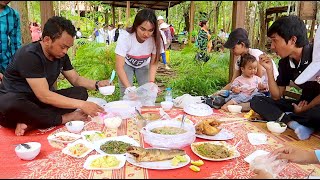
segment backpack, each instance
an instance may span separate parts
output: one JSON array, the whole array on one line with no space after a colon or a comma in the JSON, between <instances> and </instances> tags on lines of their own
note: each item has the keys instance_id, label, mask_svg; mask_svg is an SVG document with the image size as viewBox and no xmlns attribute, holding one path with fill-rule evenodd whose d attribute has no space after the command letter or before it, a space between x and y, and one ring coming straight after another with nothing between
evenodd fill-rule
<instances>
[{"instance_id":1,"label":"backpack","mask_svg":"<svg viewBox=\"0 0 320 180\"><path fill-rule=\"evenodd\" d=\"M218 95L214 95L209 97L207 96L202 97L202 103L204 103L208 105L212 108L219 109L225 104L225 98L221 97L223 96Z\"/></svg>"}]
</instances>

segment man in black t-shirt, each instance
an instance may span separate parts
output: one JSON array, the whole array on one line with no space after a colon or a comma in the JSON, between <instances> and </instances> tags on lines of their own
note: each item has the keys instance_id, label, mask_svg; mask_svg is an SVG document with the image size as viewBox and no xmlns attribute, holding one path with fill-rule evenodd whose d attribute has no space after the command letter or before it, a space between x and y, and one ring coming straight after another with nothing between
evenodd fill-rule
<instances>
[{"instance_id":1,"label":"man in black t-shirt","mask_svg":"<svg viewBox=\"0 0 320 180\"><path fill-rule=\"evenodd\" d=\"M308 139L313 132L320 127L320 85L315 81L309 81L297 86L299 86L302 90L302 94L299 100L295 100L282 98L287 86L299 76L309 65L313 61L312 59L313 45L310 45L307 38L307 32L306 27L302 20L295 16L294 15L282 17L275 21L268 30L267 36L271 38L271 49L275 51L281 58L279 62L279 75L275 81L273 77L273 68L271 59L264 54L260 56L260 64L267 70L269 90L270 90L271 98L267 97L254 97L250 102L251 108L267 121L274 121L278 120L287 124L296 134L300 140Z\"/></svg>"},{"instance_id":2,"label":"man in black t-shirt","mask_svg":"<svg viewBox=\"0 0 320 180\"><path fill-rule=\"evenodd\" d=\"M75 28L70 21L62 17L54 16L48 20L44 26L41 41L31 43L24 46L17 51L5 72L0 88L0 125L9 128L15 128L15 135L24 135L26 131L36 128L46 128L63 124L73 120L87 120L89 114L92 118L100 113L104 113L104 109L95 103L86 101L88 97L87 89L91 90L98 89L99 86L105 86L110 85L109 80L98 81L90 80L80 76L73 68L67 53L68 49L73 45L76 32ZM59 90L55 90L53 86L60 73L75 87Z\"/></svg>"}]
</instances>

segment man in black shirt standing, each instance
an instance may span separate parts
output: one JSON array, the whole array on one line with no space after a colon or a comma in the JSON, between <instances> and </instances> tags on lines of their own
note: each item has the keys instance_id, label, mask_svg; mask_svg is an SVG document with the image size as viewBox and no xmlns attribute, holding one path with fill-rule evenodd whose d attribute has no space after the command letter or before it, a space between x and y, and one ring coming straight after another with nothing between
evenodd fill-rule
<instances>
[{"instance_id":1,"label":"man in black shirt standing","mask_svg":"<svg viewBox=\"0 0 320 180\"><path fill-rule=\"evenodd\" d=\"M267 34L271 39L272 42L271 47L281 58L279 62L279 75L275 81L273 77L273 71L271 59L264 54L260 56L260 64L267 70L269 90L270 90L271 98L267 97L254 97L250 102L251 108L267 121L272 121L279 120L287 124L292 129L293 129L300 140L308 139L313 132L319 127L320 111L320 85L315 81L309 81L302 84L298 85L302 90L302 94L299 100L288 99L282 98L286 88L290 84L290 80L293 81L304 71L313 60L312 59L313 45L309 44L307 37L307 32L306 27L302 20L293 15L280 18L273 23L269 29Z\"/></svg>"},{"instance_id":2,"label":"man in black shirt standing","mask_svg":"<svg viewBox=\"0 0 320 180\"><path fill-rule=\"evenodd\" d=\"M18 49L6 70L0 88L0 125L9 128L15 128L15 135L24 135L27 130L37 128L46 128L63 124L73 120L87 120L89 114L92 118L105 110L95 103L86 101L88 97L87 89L98 89L99 86L106 86L110 84L108 80L99 81L91 80L82 77L74 70L67 53L68 49L73 45L76 32L75 28L70 21L62 17L54 16L48 20L44 26L41 41L31 43ZM60 73L75 87L59 90L55 90L53 86Z\"/></svg>"}]
</instances>

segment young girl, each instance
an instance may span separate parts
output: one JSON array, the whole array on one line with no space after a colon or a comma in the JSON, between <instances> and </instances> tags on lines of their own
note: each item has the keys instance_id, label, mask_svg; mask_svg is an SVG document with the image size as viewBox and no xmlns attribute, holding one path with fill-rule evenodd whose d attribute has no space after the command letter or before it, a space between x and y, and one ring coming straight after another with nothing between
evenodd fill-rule
<instances>
[{"instance_id":1,"label":"young girl","mask_svg":"<svg viewBox=\"0 0 320 180\"><path fill-rule=\"evenodd\" d=\"M226 103L220 108L222 109L226 111L227 111L227 106L229 105L242 103L247 102L254 96L264 96L263 91L267 91L267 85L262 83L262 81L260 77L256 76L258 66L258 62L254 56L249 54L245 54L241 57L240 64L240 68L242 72L242 74L235 79L232 83L231 85L231 89L232 93L231 92L230 96L225 99Z\"/></svg>"},{"instance_id":2,"label":"young girl","mask_svg":"<svg viewBox=\"0 0 320 180\"><path fill-rule=\"evenodd\" d=\"M118 75L120 88L120 96L123 97L123 95L135 90L137 88L133 84L133 80L134 74L137 81L140 86L146 83L155 81L155 77L158 66L158 62L160 53L164 52L160 38L160 34L159 30L156 16L154 10L146 8L147 9L140 10L137 14L134 21L133 26L129 28L120 35L117 44L115 51L116 55L116 70Z\"/></svg>"}]
</instances>

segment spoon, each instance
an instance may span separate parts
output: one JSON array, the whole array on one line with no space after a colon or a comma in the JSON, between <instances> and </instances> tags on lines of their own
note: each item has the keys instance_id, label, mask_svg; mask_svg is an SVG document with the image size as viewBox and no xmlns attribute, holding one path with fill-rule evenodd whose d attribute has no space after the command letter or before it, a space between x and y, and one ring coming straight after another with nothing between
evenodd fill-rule
<instances>
[{"instance_id":1,"label":"spoon","mask_svg":"<svg viewBox=\"0 0 320 180\"><path fill-rule=\"evenodd\" d=\"M146 120L141 114L137 108L135 108L135 110L137 113L142 119L142 120Z\"/></svg>"},{"instance_id":2,"label":"spoon","mask_svg":"<svg viewBox=\"0 0 320 180\"><path fill-rule=\"evenodd\" d=\"M114 71L113 69L109 82L111 84L115 77L116 73L115 69Z\"/></svg>"}]
</instances>

